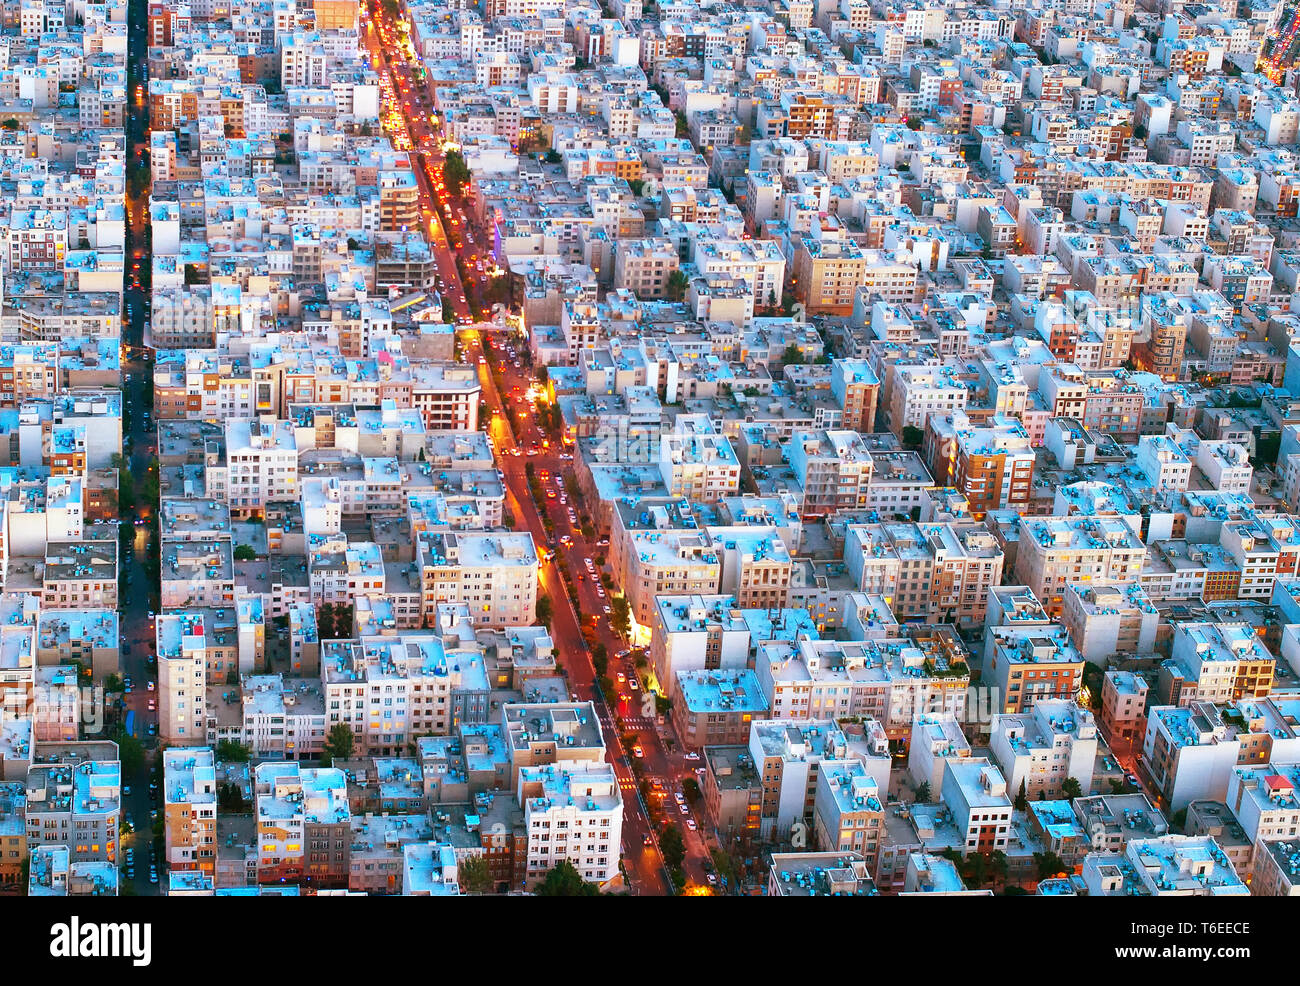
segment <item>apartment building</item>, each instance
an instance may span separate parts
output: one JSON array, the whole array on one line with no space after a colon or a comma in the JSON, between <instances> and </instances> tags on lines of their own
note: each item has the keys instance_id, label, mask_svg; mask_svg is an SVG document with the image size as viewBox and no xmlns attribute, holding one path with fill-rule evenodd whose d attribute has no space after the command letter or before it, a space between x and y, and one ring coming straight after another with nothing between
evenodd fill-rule
<instances>
[{"instance_id":1,"label":"apartment building","mask_svg":"<svg viewBox=\"0 0 1300 986\"><path fill-rule=\"evenodd\" d=\"M492 533L473 531L452 532L425 532L417 538L415 563L421 588L421 615L426 624L432 621L438 606L448 603L468 606L474 625L491 626L529 626L535 622L539 559L530 533Z\"/></svg>"},{"instance_id":2,"label":"apartment building","mask_svg":"<svg viewBox=\"0 0 1300 986\"><path fill-rule=\"evenodd\" d=\"M419 735L448 735L463 723L487 722L489 682L482 651L447 645L437 631L410 631L394 636L368 636L355 640L329 641L321 649L321 679L324 684L325 735L337 723L350 726L359 749L367 755L400 756ZM295 750L305 746L308 756L317 734L314 705L298 718L294 736ZM272 703L269 711L274 714L279 703ZM315 700L309 690L307 700Z\"/></svg>"},{"instance_id":3,"label":"apartment building","mask_svg":"<svg viewBox=\"0 0 1300 986\"><path fill-rule=\"evenodd\" d=\"M603 885L618 877L623 817L623 797L617 777L611 764L560 760L555 763L520 768L518 780L518 798L524 812L524 823L527 833L526 886L532 890L561 860L570 862L586 882Z\"/></svg>"},{"instance_id":4,"label":"apartment building","mask_svg":"<svg viewBox=\"0 0 1300 986\"><path fill-rule=\"evenodd\" d=\"M1102 689L1102 705L1098 718L1098 724L1109 745L1114 749L1131 748L1134 743L1141 742L1145 735L1145 712L1149 687L1145 679L1133 672L1112 669L1106 671Z\"/></svg>"},{"instance_id":5,"label":"apartment building","mask_svg":"<svg viewBox=\"0 0 1300 986\"><path fill-rule=\"evenodd\" d=\"M1237 764L1241 745L1235 730L1223 722L1212 704L1198 703L1188 707L1159 706L1149 709L1147 729L1143 743L1143 755L1146 768L1160 795L1175 813L1193 800L1226 800L1230 779Z\"/></svg>"},{"instance_id":6,"label":"apartment building","mask_svg":"<svg viewBox=\"0 0 1300 986\"><path fill-rule=\"evenodd\" d=\"M257 764L253 771L253 795L256 826L257 880L262 885L286 882L299 882L327 889L347 886L350 871L351 817L347 793L347 779L342 770L331 768L304 768L295 763L272 762Z\"/></svg>"},{"instance_id":7,"label":"apartment building","mask_svg":"<svg viewBox=\"0 0 1300 986\"><path fill-rule=\"evenodd\" d=\"M997 766L986 758L953 758L946 761L941 793L943 802L951 813L960 841L958 850L964 857L974 853L986 854L1006 850L1010 836L1013 809L1005 778Z\"/></svg>"},{"instance_id":8,"label":"apartment building","mask_svg":"<svg viewBox=\"0 0 1300 986\"><path fill-rule=\"evenodd\" d=\"M687 501L644 498L638 502L616 504L612 517L609 563L614 573L615 584L621 587L628 601L632 619L640 626L653 626L659 597L717 593L721 577L721 561L717 548L699 526Z\"/></svg>"},{"instance_id":9,"label":"apartment building","mask_svg":"<svg viewBox=\"0 0 1300 986\"><path fill-rule=\"evenodd\" d=\"M819 846L835 851L859 853L868 866L874 867L885 832L885 813L880 789L876 780L858 760L823 761L818 772L813 811L814 832Z\"/></svg>"},{"instance_id":10,"label":"apartment building","mask_svg":"<svg viewBox=\"0 0 1300 986\"><path fill-rule=\"evenodd\" d=\"M990 510L1009 508L1025 511L1030 501L1035 459L1029 435L1019 420L998 413L987 426L973 424L966 412L958 411L951 414L930 414L926 424L923 452L936 484L955 487L967 498L973 518L980 519Z\"/></svg>"},{"instance_id":11,"label":"apartment building","mask_svg":"<svg viewBox=\"0 0 1300 986\"><path fill-rule=\"evenodd\" d=\"M33 765L27 773L24 795L27 849L33 856L43 848L66 850L71 863L117 863L122 805L121 764L115 760L82 759L77 755L53 764Z\"/></svg>"},{"instance_id":12,"label":"apartment building","mask_svg":"<svg viewBox=\"0 0 1300 986\"><path fill-rule=\"evenodd\" d=\"M1135 580L1141 571L1146 554L1145 545L1125 521L1117 518L1076 516L1031 517L1023 516L1018 521L1018 544L1015 571L1017 581L1029 586L1051 616L1060 616L1063 611L1066 583L1103 581L1120 583Z\"/></svg>"},{"instance_id":13,"label":"apartment building","mask_svg":"<svg viewBox=\"0 0 1300 986\"><path fill-rule=\"evenodd\" d=\"M847 739L832 720L807 720L774 719L754 723L749 740L749 752L762 783L759 838L778 842L787 837L796 825L803 826L806 834L813 814L820 766L824 762L839 762L847 758Z\"/></svg>"},{"instance_id":14,"label":"apartment building","mask_svg":"<svg viewBox=\"0 0 1300 986\"><path fill-rule=\"evenodd\" d=\"M1145 656L1153 654L1160 620L1158 611L1139 584L1107 584L1094 582L1070 581L1064 585L1061 621L1075 645L1086 661L1103 667L1117 655Z\"/></svg>"},{"instance_id":15,"label":"apartment building","mask_svg":"<svg viewBox=\"0 0 1300 986\"><path fill-rule=\"evenodd\" d=\"M214 753L208 746L197 747L171 747L163 752L164 851L168 872L195 872L215 876L217 792Z\"/></svg>"},{"instance_id":16,"label":"apartment building","mask_svg":"<svg viewBox=\"0 0 1300 986\"><path fill-rule=\"evenodd\" d=\"M748 741L752 723L767 717L767 703L757 676L751 669L695 671L678 671L674 702L671 712L674 725L681 743L693 749L719 745L742 745Z\"/></svg>"},{"instance_id":17,"label":"apartment building","mask_svg":"<svg viewBox=\"0 0 1300 986\"><path fill-rule=\"evenodd\" d=\"M1054 799L1061 796L1063 783L1068 779L1076 780L1083 792L1091 791L1098 746L1096 725L1091 712L1075 703L1059 700L1039 700L1024 714L994 716L990 728L990 747L1011 791L1019 792L1023 784L1027 797Z\"/></svg>"}]
</instances>

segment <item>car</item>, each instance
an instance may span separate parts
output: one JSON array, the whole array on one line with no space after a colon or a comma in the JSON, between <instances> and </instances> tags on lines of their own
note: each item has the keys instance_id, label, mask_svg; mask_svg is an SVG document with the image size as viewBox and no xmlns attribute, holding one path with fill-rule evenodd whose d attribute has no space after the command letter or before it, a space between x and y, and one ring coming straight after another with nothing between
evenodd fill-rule
<instances>
[{"instance_id":1,"label":"car","mask_svg":"<svg viewBox=\"0 0 1300 986\"><path fill-rule=\"evenodd\" d=\"M674 800L680 805L685 804L685 799L684 795L680 792L674 792Z\"/></svg>"},{"instance_id":2,"label":"car","mask_svg":"<svg viewBox=\"0 0 1300 986\"><path fill-rule=\"evenodd\" d=\"M642 841L643 846L653 846L653 837L649 834L645 834Z\"/></svg>"},{"instance_id":3,"label":"car","mask_svg":"<svg viewBox=\"0 0 1300 986\"><path fill-rule=\"evenodd\" d=\"M157 727L156 723L150 722L147 727L147 735L152 737L157 735Z\"/></svg>"},{"instance_id":4,"label":"car","mask_svg":"<svg viewBox=\"0 0 1300 986\"><path fill-rule=\"evenodd\" d=\"M155 867L151 866L149 874L149 882L152 884L158 884L158 875L157 871Z\"/></svg>"},{"instance_id":5,"label":"car","mask_svg":"<svg viewBox=\"0 0 1300 986\"><path fill-rule=\"evenodd\" d=\"M706 881L712 886L716 886L718 882L718 879L715 873L709 871L706 875Z\"/></svg>"},{"instance_id":6,"label":"car","mask_svg":"<svg viewBox=\"0 0 1300 986\"><path fill-rule=\"evenodd\" d=\"M125 872L128 880L135 880L135 872L133 866L128 866Z\"/></svg>"},{"instance_id":7,"label":"car","mask_svg":"<svg viewBox=\"0 0 1300 986\"><path fill-rule=\"evenodd\" d=\"M155 691L156 682L152 680L147 682L147 690L151 692Z\"/></svg>"},{"instance_id":8,"label":"car","mask_svg":"<svg viewBox=\"0 0 1300 986\"><path fill-rule=\"evenodd\" d=\"M150 818L151 822L155 821L159 818L159 813L157 809L150 810Z\"/></svg>"},{"instance_id":9,"label":"car","mask_svg":"<svg viewBox=\"0 0 1300 986\"><path fill-rule=\"evenodd\" d=\"M680 803L678 806L681 813L683 816L689 815L689 809L684 803Z\"/></svg>"},{"instance_id":10,"label":"car","mask_svg":"<svg viewBox=\"0 0 1300 986\"><path fill-rule=\"evenodd\" d=\"M129 785L124 785L122 788L122 795L129 797L131 794L131 789Z\"/></svg>"},{"instance_id":11,"label":"car","mask_svg":"<svg viewBox=\"0 0 1300 986\"><path fill-rule=\"evenodd\" d=\"M626 682L626 676L624 672L618 672L617 677L617 681L621 684Z\"/></svg>"},{"instance_id":12,"label":"car","mask_svg":"<svg viewBox=\"0 0 1300 986\"><path fill-rule=\"evenodd\" d=\"M557 495L555 491L551 490L547 492L547 499L555 499Z\"/></svg>"},{"instance_id":13,"label":"car","mask_svg":"<svg viewBox=\"0 0 1300 986\"><path fill-rule=\"evenodd\" d=\"M150 698L147 705L148 711L156 711L156 701L152 698Z\"/></svg>"},{"instance_id":14,"label":"car","mask_svg":"<svg viewBox=\"0 0 1300 986\"><path fill-rule=\"evenodd\" d=\"M644 757L644 753L643 748L639 745L634 745L632 749L633 756L639 759Z\"/></svg>"},{"instance_id":15,"label":"car","mask_svg":"<svg viewBox=\"0 0 1300 986\"><path fill-rule=\"evenodd\" d=\"M687 827L692 831L697 831L698 829L697 823L692 819L688 818L687 823Z\"/></svg>"},{"instance_id":16,"label":"car","mask_svg":"<svg viewBox=\"0 0 1300 986\"><path fill-rule=\"evenodd\" d=\"M604 614L612 614L612 609L608 604L603 607Z\"/></svg>"},{"instance_id":17,"label":"car","mask_svg":"<svg viewBox=\"0 0 1300 986\"><path fill-rule=\"evenodd\" d=\"M634 677L629 680L628 684L630 689L634 691L639 690L639 684Z\"/></svg>"}]
</instances>

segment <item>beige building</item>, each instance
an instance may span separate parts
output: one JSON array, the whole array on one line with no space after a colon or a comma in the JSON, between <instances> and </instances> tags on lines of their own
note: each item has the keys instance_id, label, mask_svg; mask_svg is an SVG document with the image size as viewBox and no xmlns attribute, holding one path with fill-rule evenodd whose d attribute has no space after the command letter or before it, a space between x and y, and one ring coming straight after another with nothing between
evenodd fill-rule
<instances>
[{"instance_id":1,"label":"beige building","mask_svg":"<svg viewBox=\"0 0 1300 986\"><path fill-rule=\"evenodd\" d=\"M163 753L163 785L165 857L168 871L197 871L214 877L216 857L216 815L217 809L215 764L213 750L208 747L171 747Z\"/></svg>"}]
</instances>

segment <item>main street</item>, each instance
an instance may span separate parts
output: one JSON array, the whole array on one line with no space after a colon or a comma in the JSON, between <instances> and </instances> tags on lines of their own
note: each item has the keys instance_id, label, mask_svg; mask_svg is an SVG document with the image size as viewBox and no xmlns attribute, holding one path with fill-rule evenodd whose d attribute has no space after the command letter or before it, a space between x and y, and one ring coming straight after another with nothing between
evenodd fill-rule
<instances>
[{"instance_id":1,"label":"main street","mask_svg":"<svg viewBox=\"0 0 1300 986\"><path fill-rule=\"evenodd\" d=\"M124 711L135 712L134 734L145 746L146 755L141 769L123 775L123 814L132 821L135 832L122 838L123 849L131 848L134 855L133 879L128 879L125 867L120 880L136 894L159 894L161 884L148 881L151 862L157 867L158 879L165 879L160 852L155 851L151 813L160 809L158 798L150 789L152 756L157 744L149 731L157 732L157 693L147 687L155 673L153 666L154 637L151 611L156 607L156 592L143 563L152 542L156 551L156 504L147 504L138 497L132 510L121 512L121 522L131 533L119 539L122 576L119 583L120 649L121 676L134 686L124 697ZM127 268L124 274L125 315L122 338L123 410L130 431L124 431L123 470L139 485L147 474L156 451L156 433L150 421L148 376L153 365L144 344L149 301L148 284L150 261L147 215L148 191L133 196L128 189ZM128 166L147 160L148 134L147 96L136 85L146 87L146 5L144 0L132 0L128 10L128 90L131 95L126 123L126 154Z\"/></svg>"},{"instance_id":2,"label":"main street","mask_svg":"<svg viewBox=\"0 0 1300 986\"><path fill-rule=\"evenodd\" d=\"M627 646L614 632L606 612L610 598L591 576L570 584L558 563L562 558L572 580L596 554L558 497L544 499L557 535L571 538L570 544L552 543L530 491L526 463L557 478L572 474L571 458L539 428L532 402L524 398L533 382L526 362L501 357L504 341L498 341L494 351L485 350L483 332L468 327L460 331L462 359L478 368L490 433L505 482L506 505L519 530L529 529L536 543L558 549L555 559L541 564L540 587L552 601L552 634L560 660L576 699L596 702L607 744L608 758L618 776L625 803L623 859L635 893L662 894L670 892L652 823L632 767L632 750L624 749L622 734L634 732L644 774L664 803L665 814L679 826L688 853L684 867L689 885L705 886L709 848L701 831L684 824L694 816L683 814L671 798L684 775L692 775L693 762L686 762L679 747L670 755L661 736L672 728L641 714L641 691L622 684L621 720L605 704L577 614L570 603L568 585L576 586L579 608L584 618L595 617L596 636L609 652L609 676L631 682L637 674L632 658L615 656ZM455 259L461 251L487 264L486 237L472 228L467 213L450 200L442 176L441 141L430 86L415 78L397 28L377 1L366 7L365 45L393 103L381 106L381 116L398 143L410 146L421 199L421 213L429 220L429 234L445 297L458 321L465 323L487 314L486 309L472 310ZM444 223L444 205L449 206L455 226L449 238ZM501 389L493 371L501 373Z\"/></svg>"}]
</instances>

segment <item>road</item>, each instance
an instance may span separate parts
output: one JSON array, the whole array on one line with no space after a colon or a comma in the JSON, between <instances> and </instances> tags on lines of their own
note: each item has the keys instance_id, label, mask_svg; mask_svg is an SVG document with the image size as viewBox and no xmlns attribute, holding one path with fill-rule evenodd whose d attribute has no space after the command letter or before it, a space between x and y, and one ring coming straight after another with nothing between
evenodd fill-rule
<instances>
[{"instance_id":1,"label":"road","mask_svg":"<svg viewBox=\"0 0 1300 986\"><path fill-rule=\"evenodd\" d=\"M703 830L689 828L695 813L683 814L672 799L694 767L671 737L671 726L641 715L641 690L621 684L618 710L607 708L566 586L575 585L580 613L595 625L596 639L607 647L610 677L636 680L636 668L631 656L616 657L628 644L615 634L605 613L609 595L587 572L586 561L603 552L603 546L588 544L579 524L570 522L568 497L562 487L542 500L560 541L551 542L530 491L526 467L531 461L539 477L544 470L552 480L572 473L571 460L555 438L549 438L539 426L528 391L534 380L526 351L511 359L506 347L514 343L494 334L495 345L485 351L484 333L471 327L461 329L462 359L478 366L491 435L505 482L507 508L516 521L516 530L529 529L536 543L557 549L556 559L541 566L540 586L553 603L552 638L572 691L579 700L595 702L607 743L608 759L617 773L625 802L623 859L633 893L656 895L668 894L670 885L657 848L656 831L621 736L631 732L643 753L640 767L664 805L664 813L679 827L688 852L684 867L689 886L707 887L705 864L711 857ZM409 53L379 4L371 0L362 36L391 105L381 107L385 127L398 144L412 147L421 194L421 210L430 223L430 237L446 299L462 324L490 314L476 289L490 267L485 234L473 228L469 212L449 198L442 173L441 134L429 121L437 113L430 87L414 77ZM471 264L484 263L483 275L476 275L467 296L456 263L456 253L468 254ZM557 562L564 560L569 579Z\"/></svg>"},{"instance_id":2,"label":"road","mask_svg":"<svg viewBox=\"0 0 1300 986\"><path fill-rule=\"evenodd\" d=\"M150 612L156 605L156 594L143 564L148 545L157 541L156 524L157 504L144 504L138 497L133 511L121 517L132 533L129 540L120 540L122 577L119 586L121 672L134 686L124 697L124 708L135 711L135 733L145 743L146 756L142 768L123 776L123 809L137 831L123 836L122 847L134 850L134 880L122 875L122 882L136 895L159 895L161 884L148 882L150 861L156 863L160 880L164 878L161 857L152 840L150 812L162 808L150 788L152 757L157 745L147 729L157 726L156 691L150 691L147 684L154 679L153 659L154 637ZM145 375L151 372L151 360L143 345L149 301L147 289L150 266L146 191L141 197L127 197L129 216L126 246L129 260L124 276L124 301L128 315L123 330L123 407L130 430L124 433L123 456L131 474L138 482L146 475L156 450L156 431L146 422L145 411L151 413ZM136 85L144 85L146 54L146 0L131 0L128 10L128 90L131 94L126 127L127 161L147 159L148 134L147 99L136 96Z\"/></svg>"}]
</instances>

